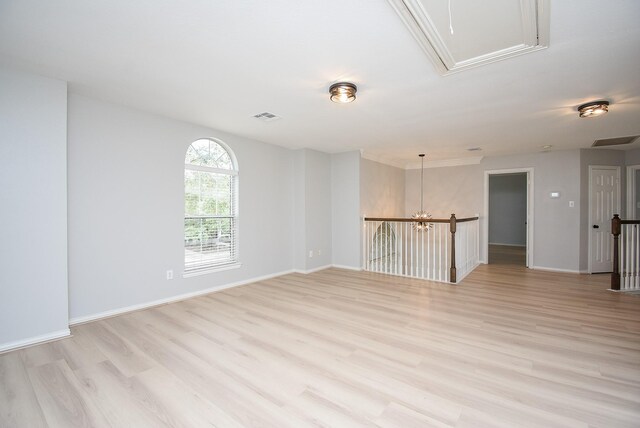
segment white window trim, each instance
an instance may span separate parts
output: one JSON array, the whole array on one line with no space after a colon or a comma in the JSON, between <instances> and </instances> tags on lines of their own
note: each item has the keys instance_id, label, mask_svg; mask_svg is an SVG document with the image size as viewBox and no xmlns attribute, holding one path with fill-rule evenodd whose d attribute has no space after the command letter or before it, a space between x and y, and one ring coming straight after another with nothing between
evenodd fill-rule
<instances>
[{"instance_id":1,"label":"white window trim","mask_svg":"<svg viewBox=\"0 0 640 428\"><path fill-rule=\"evenodd\" d=\"M188 271L183 272L183 278L186 278L199 276L212 273L230 270L240 268L243 264L240 262L231 262L228 264L224 264L212 267L207 267L200 269Z\"/></svg>"}]
</instances>

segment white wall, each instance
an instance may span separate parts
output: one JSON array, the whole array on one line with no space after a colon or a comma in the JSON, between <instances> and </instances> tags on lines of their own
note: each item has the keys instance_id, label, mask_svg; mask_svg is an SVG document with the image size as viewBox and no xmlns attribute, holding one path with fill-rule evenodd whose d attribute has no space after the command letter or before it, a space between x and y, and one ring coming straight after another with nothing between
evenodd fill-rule
<instances>
[{"instance_id":1,"label":"white wall","mask_svg":"<svg viewBox=\"0 0 640 428\"><path fill-rule=\"evenodd\" d=\"M493 175L489 176L489 244L495 244L522 246L526 245L527 191L527 178L526 173L515 174Z\"/></svg>"},{"instance_id":2,"label":"white wall","mask_svg":"<svg viewBox=\"0 0 640 428\"><path fill-rule=\"evenodd\" d=\"M360 269L362 264L361 255L361 238L360 205L360 171L361 159L358 151L331 155L331 176L332 184L331 188L332 204L332 265Z\"/></svg>"},{"instance_id":3,"label":"white wall","mask_svg":"<svg viewBox=\"0 0 640 428\"><path fill-rule=\"evenodd\" d=\"M72 94L69 98L68 168L69 184L69 265L70 311L72 319L79 320L121 309L286 271L292 269L293 177L293 151L209 129L86 98ZM225 142L235 153L239 168L239 236L240 268L183 279L184 154L190 143L203 136L217 138ZM165 271L173 270L175 279L167 281Z\"/></svg>"},{"instance_id":4,"label":"white wall","mask_svg":"<svg viewBox=\"0 0 640 428\"><path fill-rule=\"evenodd\" d=\"M305 150L305 178L306 184L305 221L306 261L305 270L311 270L330 265L332 261L332 231L331 160L331 155L313 150ZM311 251L314 257L308 256Z\"/></svg>"},{"instance_id":5,"label":"white wall","mask_svg":"<svg viewBox=\"0 0 640 428\"><path fill-rule=\"evenodd\" d=\"M484 158L480 164L451 167L425 169L425 209L437 218L448 218L452 212L459 218L484 213L484 171L518 168L534 168L534 198L535 202L534 223L534 267L578 271L579 267L580 226L579 222L580 190L580 158L578 150L571 150L522 155L491 157ZM406 170L406 211L411 212L419 209L420 169ZM487 261L486 244L484 238L484 225L481 221L480 259ZM560 191L561 197L557 199L551 199L548 194L552 191ZM575 201L575 208L569 208L568 201Z\"/></svg>"},{"instance_id":6,"label":"white wall","mask_svg":"<svg viewBox=\"0 0 640 428\"><path fill-rule=\"evenodd\" d=\"M295 270L302 271L306 271L306 262L308 255L306 252L307 245L306 240L306 155L305 150L297 150L292 153L293 171L293 219L292 223L293 227L293 244L292 248L293 262L293 266Z\"/></svg>"},{"instance_id":7,"label":"white wall","mask_svg":"<svg viewBox=\"0 0 640 428\"><path fill-rule=\"evenodd\" d=\"M0 325L0 350L68 334L67 265L67 217L66 130L67 88L64 82L0 68L0 184Z\"/></svg>"},{"instance_id":8,"label":"white wall","mask_svg":"<svg viewBox=\"0 0 640 428\"><path fill-rule=\"evenodd\" d=\"M360 165L360 213L369 217L403 217L408 214L405 212L405 171L402 169L366 159L362 159Z\"/></svg>"}]
</instances>

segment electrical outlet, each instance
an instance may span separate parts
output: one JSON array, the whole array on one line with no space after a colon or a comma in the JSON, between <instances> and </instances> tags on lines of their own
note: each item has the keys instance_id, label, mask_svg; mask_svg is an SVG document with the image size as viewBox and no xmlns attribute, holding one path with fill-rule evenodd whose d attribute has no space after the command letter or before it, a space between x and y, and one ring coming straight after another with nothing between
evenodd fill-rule
<instances>
[{"instance_id":1,"label":"electrical outlet","mask_svg":"<svg viewBox=\"0 0 640 428\"><path fill-rule=\"evenodd\" d=\"M323 250L319 249L318 248L317 253L319 256L322 255L322 251Z\"/></svg>"},{"instance_id":2,"label":"electrical outlet","mask_svg":"<svg viewBox=\"0 0 640 428\"><path fill-rule=\"evenodd\" d=\"M569 201L569 207L573 208L575 206L574 201Z\"/></svg>"},{"instance_id":3,"label":"electrical outlet","mask_svg":"<svg viewBox=\"0 0 640 428\"><path fill-rule=\"evenodd\" d=\"M167 270L166 273L166 279L168 280L172 280L173 278L173 270Z\"/></svg>"},{"instance_id":4,"label":"electrical outlet","mask_svg":"<svg viewBox=\"0 0 640 428\"><path fill-rule=\"evenodd\" d=\"M313 250L310 250L309 253L309 258L312 258L313 256Z\"/></svg>"}]
</instances>

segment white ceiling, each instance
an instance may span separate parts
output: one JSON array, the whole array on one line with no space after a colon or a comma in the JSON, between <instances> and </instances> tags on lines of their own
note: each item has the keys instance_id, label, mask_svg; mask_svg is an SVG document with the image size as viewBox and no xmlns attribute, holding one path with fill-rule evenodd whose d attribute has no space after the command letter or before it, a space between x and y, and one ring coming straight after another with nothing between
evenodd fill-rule
<instances>
[{"instance_id":1,"label":"white ceiling","mask_svg":"<svg viewBox=\"0 0 640 428\"><path fill-rule=\"evenodd\" d=\"M71 91L287 147L336 152L363 149L372 156L403 162L414 161L417 153L424 151L434 160L541 151L543 145L552 144L554 149L587 148L596 139L640 134L640 0L564 0L551 3L550 48L446 76L440 75L390 5L385 0L55 0L0 0L0 63L68 81ZM342 106L328 101L328 85L343 79L358 84L358 100ZM594 99L606 99L612 102L608 116L579 120L575 106ZM251 117L266 110L283 118L266 123ZM478 19L492 19L499 10L473 10ZM466 152L469 147L483 147L481 152Z\"/></svg>"}]
</instances>

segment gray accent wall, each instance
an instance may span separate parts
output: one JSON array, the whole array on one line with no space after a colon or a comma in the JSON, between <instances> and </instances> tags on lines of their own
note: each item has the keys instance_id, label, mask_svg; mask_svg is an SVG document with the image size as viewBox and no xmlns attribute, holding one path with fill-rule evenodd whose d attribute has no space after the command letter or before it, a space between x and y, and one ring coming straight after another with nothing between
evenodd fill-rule
<instances>
[{"instance_id":1,"label":"gray accent wall","mask_svg":"<svg viewBox=\"0 0 640 428\"><path fill-rule=\"evenodd\" d=\"M527 227L526 223L527 213L527 178L526 173L493 175L489 176L489 243L494 244L516 246L525 246Z\"/></svg>"},{"instance_id":2,"label":"gray accent wall","mask_svg":"<svg viewBox=\"0 0 640 428\"><path fill-rule=\"evenodd\" d=\"M68 334L67 220L67 86L65 82L0 68L0 307L0 350Z\"/></svg>"}]
</instances>

